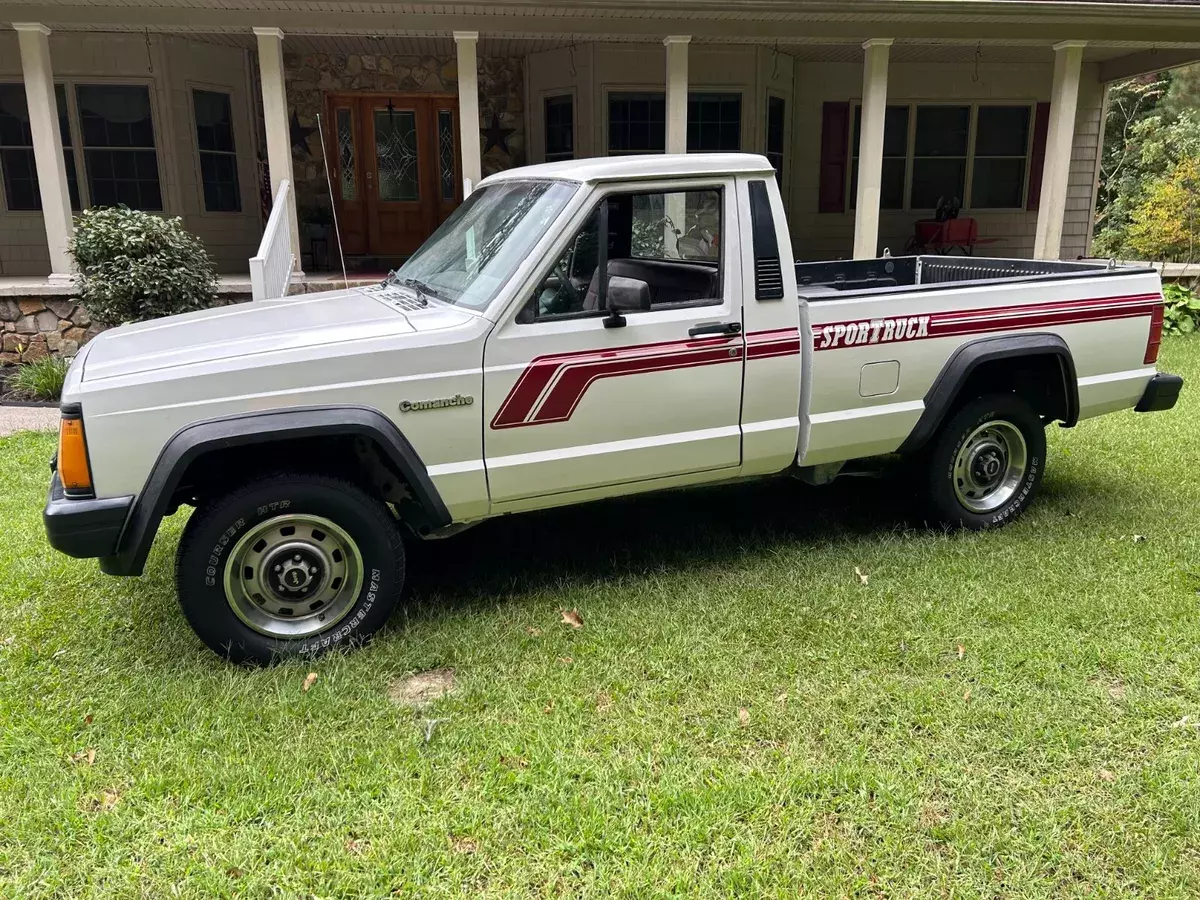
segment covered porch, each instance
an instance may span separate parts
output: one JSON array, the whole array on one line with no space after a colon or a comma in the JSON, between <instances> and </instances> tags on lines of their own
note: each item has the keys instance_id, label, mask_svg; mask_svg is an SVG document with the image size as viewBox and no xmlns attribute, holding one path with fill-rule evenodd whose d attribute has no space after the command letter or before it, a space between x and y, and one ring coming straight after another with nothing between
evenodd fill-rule
<instances>
[{"instance_id":1,"label":"covered porch","mask_svg":"<svg viewBox=\"0 0 1200 900\"><path fill-rule=\"evenodd\" d=\"M683 4L583 11L574 6L443 8L424 13L380 12L334 1L313 9L193 7L172 1L152 8L120 2L81 4L0 3L0 19L13 27L0 35L0 149L6 197L0 215L0 279L35 280L44 292L71 294L69 243L73 210L116 201L177 216L204 241L232 297L252 258L272 258L275 282L322 286L345 259L352 274L375 275L404 259L488 173L527 163L607 154L736 150L765 153L778 171L798 259L871 257L887 248L898 255L920 232L919 223L953 207L974 236L956 246L998 256L1074 258L1088 254L1108 82L1200 59L1200 23L1181 10L1120 4L974 3L969 14L926 3L876 4L870 12L800 1L767 14L750 5L719 11Z\"/></svg>"}]
</instances>

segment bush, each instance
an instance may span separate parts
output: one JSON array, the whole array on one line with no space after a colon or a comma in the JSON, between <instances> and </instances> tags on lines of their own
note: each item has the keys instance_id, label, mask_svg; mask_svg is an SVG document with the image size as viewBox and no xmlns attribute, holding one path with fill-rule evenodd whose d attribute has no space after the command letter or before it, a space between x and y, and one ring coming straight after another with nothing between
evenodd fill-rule
<instances>
[{"instance_id":1,"label":"bush","mask_svg":"<svg viewBox=\"0 0 1200 900\"><path fill-rule=\"evenodd\" d=\"M1165 307L1164 312L1164 331L1169 334L1189 334L1200 331L1200 299L1192 289L1173 283L1164 286Z\"/></svg>"},{"instance_id":2,"label":"bush","mask_svg":"<svg viewBox=\"0 0 1200 900\"><path fill-rule=\"evenodd\" d=\"M45 401L55 401L60 399L70 360L50 357L45 357L39 360L19 366L8 382L9 389L25 399Z\"/></svg>"},{"instance_id":3,"label":"bush","mask_svg":"<svg viewBox=\"0 0 1200 900\"><path fill-rule=\"evenodd\" d=\"M183 228L181 218L168 219L122 206L88 209L77 217L70 249L83 280L81 298L93 319L109 325L140 321L205 308L215 301L217 285L216 273L201 242Z\"/></svg>"}]
</instances>

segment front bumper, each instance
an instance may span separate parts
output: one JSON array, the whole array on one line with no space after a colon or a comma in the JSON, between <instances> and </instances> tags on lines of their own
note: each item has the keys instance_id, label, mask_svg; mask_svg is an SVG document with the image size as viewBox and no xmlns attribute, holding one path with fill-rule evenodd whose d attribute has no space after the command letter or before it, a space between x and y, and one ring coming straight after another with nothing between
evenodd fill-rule
<instances>
[{"instance_id":1,"label":"front bumper","mask_svg":"<svg viewBox=\"0 0 1200 900\"><path fill-rule=\"evenodd\" d=\"M133 497L99 499L75 499L66 497L57 471L52 476L47 503L43 513L43 522L50 545L60 552L76 558L94 558L115 554L125 522L133 503Z\"/></svg>"},{"instance_id":2,"label":"front bumper","mask_svg":"<svg viewBox=\"0 0 1200 900\"><path fill-rule=\"evenodd\" d=\"M1147 385L1141 398L1135 407L1135 411L1140 412L1162 411L1171 409L1175 406L1184 381L1181 376L1170 374L1158 373L1153 376Z\"/></svg>"}]
</instances>

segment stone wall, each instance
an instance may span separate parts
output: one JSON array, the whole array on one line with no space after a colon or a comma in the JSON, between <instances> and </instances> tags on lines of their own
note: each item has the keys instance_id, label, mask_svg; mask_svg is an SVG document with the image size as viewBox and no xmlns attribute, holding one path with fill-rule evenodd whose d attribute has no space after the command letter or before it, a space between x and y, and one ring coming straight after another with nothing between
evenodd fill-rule
<instances>
[{"instance_id":1,"label":"stone wall","mask_svg":"<svg viewBox=\"0 0 1200 900\"><path fill-rule=\"evenodd\" d=\"M458 88L457 62L454 56L417 56L316 53L302 54L284 53L286 88L293 122L293 162L297 201L302 220L307 209L329 207L329 190L325 179L323 151L318 134L316 116L324 113L324 94L341 92L456 93ZM495 123L506 133L507 153L500 145L488 148L481 159L484 176L525 164L524 103L524 62L521 58L479 57L478 64L480 123L485 131ZM322 120L327 133L331 125ZM482 134L477 139L484 145Z\"/></svg>"},{"instance_id":2,"label":"stone wall","mask_svg":"<svg viewBox=\"0 0 1200 900\"><path fill-rule=\"evenodd\" d=\"M107 328L94 322L77 298L61 296L29 297L0 297L0 368L34 361L49 356L69 358L77 354L81 346ZM251 295L240 288L221 288L211 306L218 307L251 301ZM288 294L304 294L340 289L342 282L338 281L317 281L289 286ZM377 285L378 279L350 280L346 284L351 288Z\"/></svg>"},{"instance_id":3,"label":"stone wall","mask_svg":"<svg viewBox=\"0 0 1200 900\"><path fill-rule=\"evenodd\" d=\"M0 365L11 365L39 360L47 356L71 357L77 353L81 345L104 329L93 323L87 311L73 298L49 297L31 297L27 298L0 298Z\"/></svg>"}]
</instances>

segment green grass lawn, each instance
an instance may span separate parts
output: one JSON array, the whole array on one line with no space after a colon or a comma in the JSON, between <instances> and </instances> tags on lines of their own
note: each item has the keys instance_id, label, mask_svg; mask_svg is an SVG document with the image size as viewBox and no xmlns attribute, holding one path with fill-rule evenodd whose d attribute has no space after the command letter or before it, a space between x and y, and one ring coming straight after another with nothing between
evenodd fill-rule
<instances>
[{"instance_id":1,"label":"green grass lawn","mask_svg":"<svg viewBox=\"0 0 1200 900\"><path fill-rule=\"evenodd\" d=\"M998 533L943 535L907 523L898 484L852 480L821 489L780 481L598 505L489 523L452 540L413 548L410 600L370 648L347 656L256 671L233 667L209 653L191 633L175 605L171 562L184 514L167 523L142 579L111 579L46 547L40 520L53 437L27 434L0 441L0 896L256 897L662 895L1070 896L1099 894L1198 895L1200 884L1200 338L1167 340L1161 366L1190 380L1177 410L1145 417L1128 412L1053 431L1044 494L1019 523ZM388 700L392 680L433 667L453 667L460 688L419 713ZM579 608L582 629L562 625L559 609ZM311 667L320 677L307 693L301 687Z\"/></svg>"}]
</instances>

